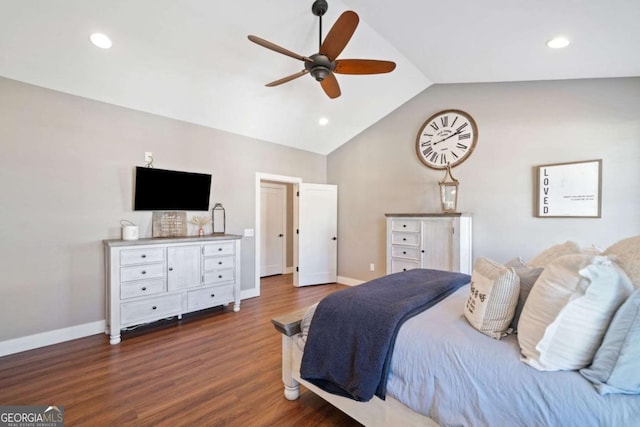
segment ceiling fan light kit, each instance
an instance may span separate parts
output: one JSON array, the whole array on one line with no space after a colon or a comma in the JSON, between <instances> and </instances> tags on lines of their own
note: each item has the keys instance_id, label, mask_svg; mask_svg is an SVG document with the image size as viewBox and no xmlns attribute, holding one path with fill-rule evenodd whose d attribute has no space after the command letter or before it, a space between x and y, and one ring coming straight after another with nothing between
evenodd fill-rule
<instances>
[{"instance_id":1,"label":"ceiling fan light kit","mask_svg":"<svg viewBox=\"0 0 640 427\"><path fill-rule=\"evenodd\" d=\"M259 37L252 35L248 36L249 40L263 47L304 62L304 70L266 84L269 87L277 86L295 79L309 73L317 81L321 83L321 87L330 98L338 98L341 94L340 87L334 73L358 75L388 73L395 69L395 63L390 61L363 59L349 59L341 60L337 59L353 35L359 22L359 16L353 11L344 11L322 41L322 17L328 9L328 3L324 0L315 0L312 6L312 13L319 18L319 52L307 57L293 52Z\"/></svg>"}]
</instances>

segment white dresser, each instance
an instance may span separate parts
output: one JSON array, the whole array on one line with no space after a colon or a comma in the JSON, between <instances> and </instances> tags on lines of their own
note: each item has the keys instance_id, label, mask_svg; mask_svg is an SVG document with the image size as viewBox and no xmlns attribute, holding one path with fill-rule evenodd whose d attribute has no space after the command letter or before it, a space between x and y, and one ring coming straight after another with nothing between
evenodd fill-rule
<instances>
[{"instance_id":1,"label":"white dresser","mask_svg":"<svg viewBox=\"0 0 640 427\"><path fill-rule=\"evenodd\" d=\"M470 214L417 214L408 213L404 214L385 214L387 225L387 274L418 268L426 268L460 272L470 274L472 270L472 218Z\"/></svg>"},{"instance_id":2,"label":"white dresser","mask_svg":"<svg viewBox=\"0 0 640 427\"><path fill-rule=\"evenodd\" d=\"M168 238L151 238L132 241L116 240L105 240L106 299L107 329L111 344L120 343L120 329L166 318L212 307L234 302L234 311L240 311L240 283L241 275L240 262L241 248L239 235L221 235L219 236Z\"/></svg>"}]
</instances>

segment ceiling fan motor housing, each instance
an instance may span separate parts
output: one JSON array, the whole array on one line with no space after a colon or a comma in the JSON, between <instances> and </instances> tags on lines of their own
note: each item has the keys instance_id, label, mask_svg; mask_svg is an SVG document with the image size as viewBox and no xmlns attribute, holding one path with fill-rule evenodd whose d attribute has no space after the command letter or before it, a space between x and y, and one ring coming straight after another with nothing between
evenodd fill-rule
<instances>
[{"instance_id":1,"label":"ceiling fan motor housing","mask_svg":"<svg viewBox=\"0 0 640 427\"><path fill-rule=\"evenodd\" d=\"M310 73L317 81L322 81L335 69L336 63L335 61L330 61L328 57L324 55L319 54L315 54L309 57L314 62L305 62L305 67Z\"/></svg>"}]
</instances>

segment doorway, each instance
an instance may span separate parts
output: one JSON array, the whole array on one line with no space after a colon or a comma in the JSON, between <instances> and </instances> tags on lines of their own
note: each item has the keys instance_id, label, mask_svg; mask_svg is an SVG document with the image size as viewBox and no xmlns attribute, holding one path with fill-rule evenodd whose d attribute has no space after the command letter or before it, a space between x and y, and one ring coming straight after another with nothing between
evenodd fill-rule
<instances>
[{"instance_id":1,"label":"doorway","mask_svg":"<svg viewBox=\"0 0 640 427\"><path fill-rule=\"evenodd\" d=\"M260 276L262 278L269 276L284 274L288 271L292 271L292 251L290 241L292 244L293 214L293 201L289 198L292 194L292 184L285 184L262 180L260 189L261 193L260 247L261 251Z\"/></svg>"},{"instance_id":2,"label":"doorway","mask_svg":"<svg viewBox=\"0 0 640 427\"><path fill-rule=\"evenodd\" d=\"M261 247L261 236L263 232L261 224L262 208L262 194L261 187L263 183L291 184L293 200L292 214L293 218L292 241L291 247L293 260L292 264L294 281L294 286L313 284L332 283L337 280L337 230L321 228L326 231L322 233L313 233L317 239L330 241L333 243L327 246L323 241L316 245L312 244L308 245L300 252L299 238L301 233L309 232L311 227L305 226L305 230L300 229L299 224L304 224L305 219L313 216L314 212L300 211L299 196L301 188L307 188L314 187L318 190L322 187L332 187L337 195L337 187L323 184L303 184L301 178L261 173L256 173L255 184L255 211L256 215L255 226L255 269L254 274L255 284L250 293L243 293L243 298L255 297L260 295L260 282L263 251ZM299 281L299 272L297 266L313 265L305 260L318 259L318 248L330 248L334 253L327 256L323 255L319 257L332 261L328 263L332 266L330 275L324 275L324 280L304 283ZM328 215L334 215L336 219L328 222L337 225L337 204L335 210ZM313 271L305 271L309 276L318 277ZM317 231L317 225L313 223L314 232ZM317 204L311 203L306 206L317 206ZM313 193L310 197L314 197Z\"/></svg>"}]
</instances>

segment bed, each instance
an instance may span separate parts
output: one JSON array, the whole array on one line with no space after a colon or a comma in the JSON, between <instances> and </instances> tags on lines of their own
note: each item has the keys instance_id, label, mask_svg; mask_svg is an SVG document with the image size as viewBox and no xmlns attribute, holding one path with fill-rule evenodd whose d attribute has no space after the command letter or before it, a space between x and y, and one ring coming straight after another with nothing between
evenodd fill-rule
<instances>
[{"instance_id":1,"label":"bed","mask_svg":"<svg viewBox=\"0 0 640 427\"><path fill-rule=\"evenodd\" d=\"M540 366L525 357L523 338L511 331L514 308L506 332L493 336L489 333L481 333L465 311L471 297L482 284L474 264L474 285L468 283L459 287L439 302L402 322L394 341L388 370L385 374L386 394L383 399L377 395L364 402L329 392L302 377L301 366L315 309L307 309L273 319L273 323L282 334L282 375L287 399L294 400L298 397L300 383L366 426L503 426L640 426L640 383L635 379L626 382L620 390L592 379L599 374L595 366L606 344L612 342L606 329L622 323L619 313L633 302L636 306L624 310L640 312L640 277L637 272L640 236L632 240L632 250L628 241L600 254L574 254L584 251L573 244L556 245L533 259L526 270L538 272L522 302L523 275L518 275L517 301L522 303L520 325L532 314L536 315L535 305L548 281L558 269L556 264L581 262L580 271L585 274L584 264L586 259L597 267L629 271L629 278L619 286L625 290L621 295L608 297L596 293L600 304L609 297L613 304L603 333L597 338L598 348L591 358L593 365L580 369L552 368L553 357L539 361ZM624 350L634 365L631 370L621 371L637 378L638 364L638 328L627 323L629 338L637 344ZM564 316L570 313L575 301L585 301L572 295L560 310ZM517 273L518 268L502 266L501 272ZM617 258L621 267L606 260ZM563 299L554 295L554 302ZM542 298L541 303L550 304Z\"/></svg>"}]
</instances>

